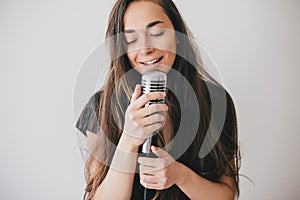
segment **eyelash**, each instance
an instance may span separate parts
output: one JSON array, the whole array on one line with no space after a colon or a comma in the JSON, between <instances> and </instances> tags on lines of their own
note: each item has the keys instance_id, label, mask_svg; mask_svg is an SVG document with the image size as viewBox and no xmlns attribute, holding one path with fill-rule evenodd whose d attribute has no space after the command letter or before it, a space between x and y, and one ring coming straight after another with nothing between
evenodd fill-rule
<instances>
[{"instance_id":1,"label":"eyelash","mask_svg":"<svg viewBox=\"0 0 300 200\"><path fill-rule=\"evenodd\" d=\"M163 32L156 34L150 34L150 36L160 36L164 34L164 30Z\"/></svg>"},{"instance_id":2,"label":"eyelash","mask_svg":"<svg viewBox=\"0 0 300 200\"><path fill-rule=\"evenodd\" d=\"M154 36L155 37L160 36L164 34L164 31L161 32L157 34L150 34L150 36ZM126 41L127 46L128 45L134 43L136 40L137 42L137 39L129 42Z\"/></svg>"},{"instance_id":3,"label":"eyelash","mask_svg":"<svg viewBox=\"0 0 300 200\"><path fill-rule=\"evenodd\" d=\"M128 42L126 41L127 46L128 45L133 43L137 40L135 40Z\"/></svg>"}]
</instances>

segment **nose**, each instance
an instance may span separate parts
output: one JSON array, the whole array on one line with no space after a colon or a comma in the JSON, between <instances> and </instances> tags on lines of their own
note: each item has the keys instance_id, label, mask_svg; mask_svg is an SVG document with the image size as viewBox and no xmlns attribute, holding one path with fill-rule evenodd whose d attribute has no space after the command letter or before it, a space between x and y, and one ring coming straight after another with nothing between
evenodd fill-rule
<instances>
[{"instance_id":1,"label":"nose","mask_svg":"<svg viewBox=\"0 0 300 200\"><path fill-rule=\"evenodd\" d=\"M140 54L145 56L146 55L147 55L153 52L154 50L154 49L150 43L149 39L150 38L147 37L143 38L142 42L141 42L142 44L141 45Z\"/></svg>"},{"instance_id":2,"label":"nose","mask_svg":"<svg viewBox=\"0 0 300 200\"><path fill-rule=\"evenodd\" d=\"M140 54L144 56L147 55L148 55L153 52L154 48L153 50L153 47L142 47L141 51L140 49Z\"/></svg>"}]
</instances>

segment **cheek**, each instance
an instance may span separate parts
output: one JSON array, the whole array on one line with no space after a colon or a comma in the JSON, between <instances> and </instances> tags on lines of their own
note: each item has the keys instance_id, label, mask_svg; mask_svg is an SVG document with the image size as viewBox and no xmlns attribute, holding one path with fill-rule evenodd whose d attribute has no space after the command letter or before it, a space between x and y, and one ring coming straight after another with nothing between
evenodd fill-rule
<instances>
[{"instance_id":1,"label":"cheek","mask_svg":"<svg viewBox=\"0 0 300 200\"><path fill-rule=\"evenodd\" d=\"M133 64L134 66L136 55L136 53L132 52L128 53L128 51L126 54L128 59L132 66Z\"/></svg>"},{"instance_id":2,"label":"cheek","mask_svg":"<svg viewBox=\"0 0 300 200\"><path fill-rule=\"evenodd\" d=\"M153 39L153 43L152 43L154 48L159 49L163 51L165 51L176 54L176 45L175 32L173 31L165 31L165 35L162 37L158 39Z\"/></svg>"},{"instance_id":3,"label":"cheek","mask_svg":"<svg viewBox=\"0 0 300 200\"><path fill-rule=\"evenodd\" d=\"M167 62L168 66L172 66L175 60L176 56L176 42L175 35L170 35L169 38L171 38L162 43L162 47L166 53L167 55Z\"/></svg>"},{"instance_id":4,"label":"cheek","mask_svg":"<svg viewBox=\"0 0 300 200\"><path fill-rule=\"evenodd\" d=\"M176 56L176 54L169 52L167 54L167 62L166 60L167 64L166 62L167 66L172 67L174 63Z\"/></svg>"},{"instance_id":5,"label":"cheek","mask_svg":"<svg viewBox=\"0 0 300 200\"><path fill-rule=\"evenodd\" d=\"M170 34L170 38L167 42L166 40L166 49L170 52L174 54L176 54L176 41L175 34L173 31L171 36Z\"/></svg>"},{"instance_id":6,"label":"cheek","mask_svg":"<svg viewBox=\"0 0 300 200\"><path fill-rule=\"evenodd\" d=\"M176 56L176 43L175 34L172 38L172 40L167 44L166 45L168 46L166 46L168 53L167 51L168 57L168 62L169 66L172 66L174 63Z\"/></svg>"}]
</instances>

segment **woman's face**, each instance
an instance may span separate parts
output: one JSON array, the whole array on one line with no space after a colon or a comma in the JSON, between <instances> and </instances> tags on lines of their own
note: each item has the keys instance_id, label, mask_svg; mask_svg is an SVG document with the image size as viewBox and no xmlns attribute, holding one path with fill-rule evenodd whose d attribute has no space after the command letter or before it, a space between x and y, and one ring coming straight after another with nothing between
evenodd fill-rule
<instances>
[{"instance_id":1,"label":"woman's face","mask_svg":"<svg viewBox=\"0 0 300 200\"><path fill-rule=\"evenodd\" d=\"M175 32L172 23L161 7L154 3L147 1L133 1L128 7L124 16L124 33L127 46L127 51L126 49L127 56L131 64L138 72L142 74L146 71L151 70L160 70L166 72L168 72L174 63L176 55L176 45Z\"/></svg>"}]
</instances>

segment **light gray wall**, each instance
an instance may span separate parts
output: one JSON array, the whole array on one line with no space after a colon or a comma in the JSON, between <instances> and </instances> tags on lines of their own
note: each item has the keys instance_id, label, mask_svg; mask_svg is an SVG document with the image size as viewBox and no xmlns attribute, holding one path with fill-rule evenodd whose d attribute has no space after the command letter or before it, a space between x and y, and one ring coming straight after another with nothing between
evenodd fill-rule
<instances>
[{"instance_id":1,"label":"light gray wall","mask_svg":"<svg viewBox=\"0 0 300 200\"><path fill-rule=\"evenodd\" d=\"M81 199L84 187L83 169L84 165L79 149L74 123L72 104L73 89L80 66L93 48L103 41L107 17L113 2L108 0L94 1L74 1L67 0L53 1L11 1L5 0L0 2L0 87L1 91L0 110L0 131L2 138L0 142L0 200L36 199L51 200ZM254 181L254 185L245 178L241 177L241 199L246 200L260 199L269 200L285 199L296 200L300 195L298 187L300 180L299 170L300 166L298 142L300 138L298 130L300 115L298 103L300 99L299 89L300 15L300 0L246 0L242 1L234 0L221 1L209 0L177 0L176 2L186 21L197 39L206 49L217 66L229 91L233 97L237 109L242 157L241 173L249 177Z\"/></svg>"}]
</instances>

